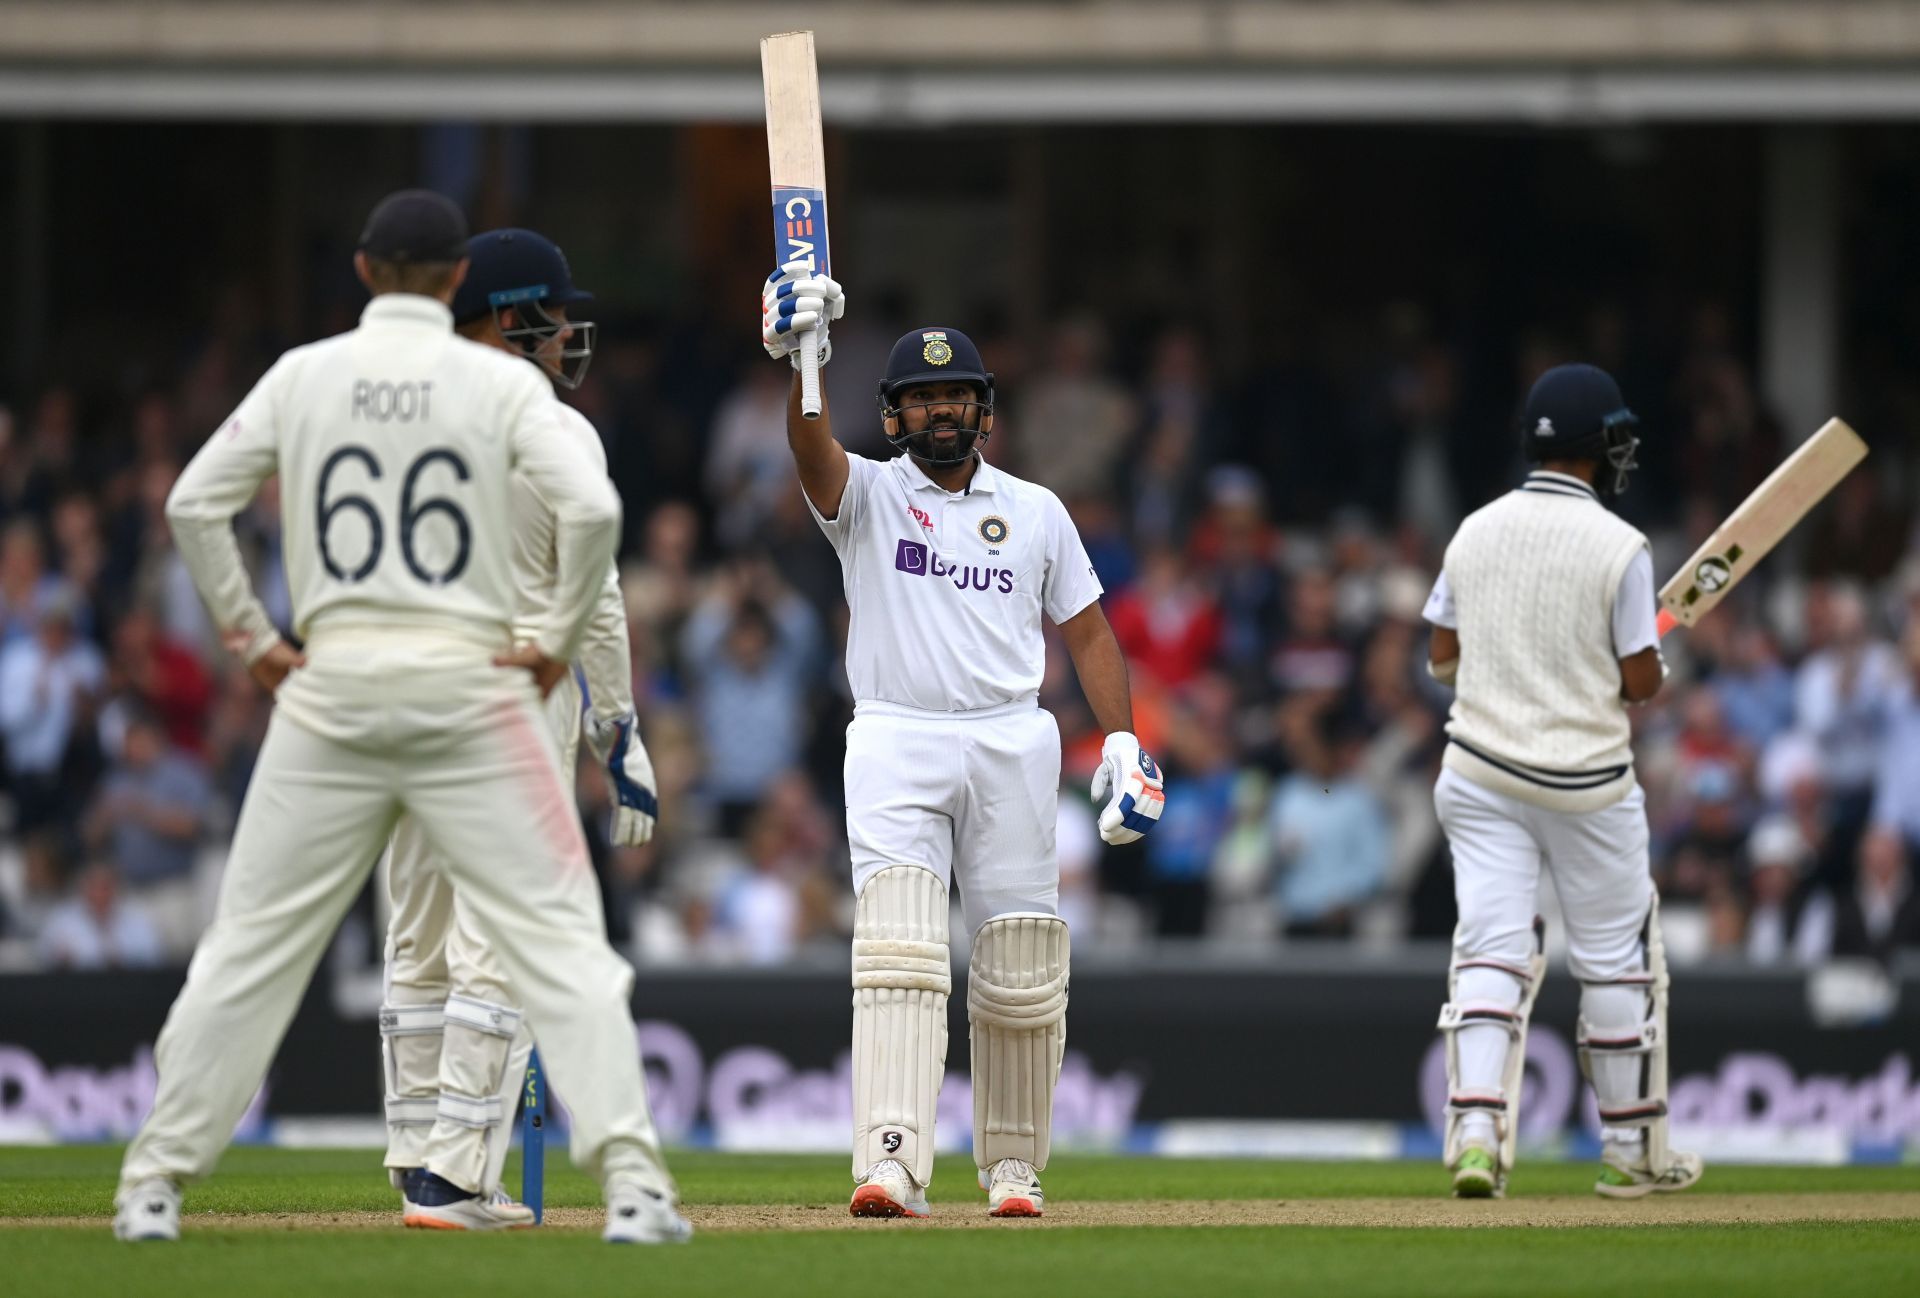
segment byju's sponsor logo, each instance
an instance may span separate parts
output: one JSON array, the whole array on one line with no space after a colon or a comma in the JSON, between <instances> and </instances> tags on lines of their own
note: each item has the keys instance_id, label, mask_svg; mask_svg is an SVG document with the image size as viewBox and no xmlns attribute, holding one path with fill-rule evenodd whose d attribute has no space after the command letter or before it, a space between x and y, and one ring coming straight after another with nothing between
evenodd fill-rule
<instances>
[{"instance_id":1,"label":"byju's sponsor logo","mask_svg":"<svg viewBox=\"0 0 1920 1298\"><path fill-rule=\"evenodd\" d=\"M989 591L996 590L1002 594L1011 594L1014 589L1014 572L1010 569L985 567L976 565L949 565L922 543L901 538L897 543L895 565L897 570L914 575L928 575L949 580L959 590Z\"/></svg>"}]
</instances>

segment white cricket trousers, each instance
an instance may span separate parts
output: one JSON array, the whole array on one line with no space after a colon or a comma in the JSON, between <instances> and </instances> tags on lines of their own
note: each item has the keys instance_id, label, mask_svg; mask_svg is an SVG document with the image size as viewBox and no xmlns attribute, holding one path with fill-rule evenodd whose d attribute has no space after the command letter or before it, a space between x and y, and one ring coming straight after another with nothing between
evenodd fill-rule
<instances>
[{"instance_id":1,"label":"white cricket trousers","mask_svg":"<svg viewBox=\"0 0 1920 1298\"><path fill-rule=\"evenodd\" d=\"M1642 934L1653 898L1643 791L1637 786L1615 804L1588 812L1551 811L1484 787L1450 769L1442 769L1435 791L1435 806L1453 853L1458 919L1454 940L1455 956L1492 958L1524 968L1532 954L1532 935L1542 866L1551 872L1567 930L1569 970L1580 982L1603 982L1644 970Z\"/></svg>"},{"instance_id":2,"label":"white cricket trousers","mask_svg":"<svg viewBox=\"0 0 1920 1298\"><path fill-rule=\"evenodd\" d=\"M957 882L965 923L970 934L996 915L1023 912L1057 914L1059 873L1055 842L1062 747L1055 718L1029 700L975 712L937 714L869 700L860 701L847 731L845 774L848 833L855 895L880 869L905 864L929 868L951 892Z\"/></svg>"},{"instance_id":3,"label":"white cricket trousers","mask_svg":"<svg viewBox=\"0 0 1920 1298\"><path fill-rule=\"evenodd\" d=\"M367 629L334 629L313 635L306 665L284 683L239 819L213 923L204 935L156 1047L159 1084L152 1112L126 1152L122 1187L156 1175L182 1181L209 1173L265 1073L323 950L404 812L412 815L443 860L478 931L537 1026L544 1062L573 1112L572 1160L592 1175L670 1191L648 1107L628 999L634 973L607 943L598 894L570 789L563 787L536 691L524 671L491 667L496 645Z\"/></svg>"}]
</instances>

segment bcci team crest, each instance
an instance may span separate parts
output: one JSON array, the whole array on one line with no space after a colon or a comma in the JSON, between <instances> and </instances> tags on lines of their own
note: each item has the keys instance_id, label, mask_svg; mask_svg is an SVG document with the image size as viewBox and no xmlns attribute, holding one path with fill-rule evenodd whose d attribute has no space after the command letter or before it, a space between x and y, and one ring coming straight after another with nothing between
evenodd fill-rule
<instances>
[{"instance_id":1,"label":"bcci team crest","mask_svg":"<svg viewBox=\"0 0 1920 1298\"><path fill-rule=\"evenodd\" d=\"M1005 542L1009 534L1009 526L1005 520L997 516L988 516L980 520L978 527L979 536L990 546L999 546Z\"/></svg>"},{"instance_id":2,"label":"bcci team crest","mask_svg":"<svg viewBox=\"0 0 1920 1298\"><path fill-rule=\"evenodd\" d=\"M1726 560L1718 557L1713 557L1703 561L1697 566L1695 574L1695 583L1703 593L1711 594L1725 588L1731 581L1730 567Z\"/></svg>"},{"instance_id":3,"label":"bcci team crest","mask_svg":"<svg viewBox=\"0 0 1920 1298\"><path fill-rule=\"evenodd\" d=\"M1551 418L1543 417L1538 420L1534 433L1535 437L1552 437L1556 435L1556 430L1550 419Z\"/></svg>"},{"instance_id":4,"label":"bcci team crest","mask_svg":"<svg viewBox=\"0 0 1920 1298\"><path fill-rule=\"evenodd\" d=\"M954 352L943 331L928 331L923 334L923 357L930 365L943 366L951 362L954 356Z\"/></svg>"}]
</instances>

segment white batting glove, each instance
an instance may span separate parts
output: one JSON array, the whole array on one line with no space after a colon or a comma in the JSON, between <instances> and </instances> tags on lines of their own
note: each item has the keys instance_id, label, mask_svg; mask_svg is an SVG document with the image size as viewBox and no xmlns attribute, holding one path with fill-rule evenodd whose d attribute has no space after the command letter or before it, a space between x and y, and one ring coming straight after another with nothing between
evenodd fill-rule
<instances>
[{"instance_id":1,"label":"white batting glove","mask_svg":"<svg viewBox=\"0 0 1920 1298\"><path fill-rule=\"evenodd\" d=\"M832 279L814 274L803 260L789 263L770 275L763 292L762 340L769 355L776 359L789 356L797 369L801 334L812 330L819 336L819 363L826 364L831 352L827 327L844 314L845 300L841 286Z\"/></svg>"},{"instance_id":2,"label":"white batting glove","mask_svg":"<svg viewBox=\"0 0 1920 1298\"><path fill-rule=\"evenodd\" d=\"M1106 844L1119 845L1140 840L1159 820L1165 804L1163 776L1154 761L1131 732L1113 732L1105 738L1101 763L1092 780L1091 794L1094 801L1107 803L1098 818L1099 833Z\"/></svg>"},{"instance_id":3,"label":"white batting glove","mask_svg":"<svg viewBox=\"0 0 1920 1298\"><path fill-rule=\"evenodd\" d=\"M637 717L630 713L610 721L587 717L585 725L587 741L608 774L615 804L608 834L612 846L639 846L652 838L658 812L654 767L637 731Z\"/></svg>"}]
</instances>

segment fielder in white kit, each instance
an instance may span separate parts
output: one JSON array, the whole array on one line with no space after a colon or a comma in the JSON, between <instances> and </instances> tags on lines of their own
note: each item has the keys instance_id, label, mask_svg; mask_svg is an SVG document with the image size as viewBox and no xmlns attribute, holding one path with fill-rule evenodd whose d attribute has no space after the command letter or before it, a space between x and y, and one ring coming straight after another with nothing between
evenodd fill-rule
<instances>
[{"instance_id":1,"label":"fielder in white kit","mask_svg":"<svg viewBox=\"0 0 1920 1298\"><path fill-rule=\"evenodd\" d=\"M354 265L374 297L355 331L287 352L182 472L166 506L176 544L226 641L277 702L239 818L216 912L155 1048L159 1080L153 1108L124 1157L114 1229L121 1239L177 1239L181 1183L210 1172L262 1078L324 947L404 812L415 817L453 876L472 921L524 1003L555 1081L574 1111L572 1158L603 1183L609 1241L648 1242L685 1238L649 1111L627 1002L633 971L609 947L571 791L563 787L537 681L552 683L574 655L617 541L621 505L608 480L562 426L548 384L524 361L454 336L448 303L464 272L465 220L445 197L409 190L384 200L369 220ZM557 566L551 611L529 645L513 647L512 482L519 472L555 507ZM283 642L249 585L230 522L272 474L281 476L287 573L303 654Z\"/></svg>"},{"instance_id":2,"label":"fielder in white kit","mask_svg":"<svg viewBox=\"0 0 1920 1298\"><path fill-rule=\"evenodd\" d=\"M395 831L387 864L391 909L386 956L386 992L380 1018L390 1174L403 1195L403 1223L411 1227L483 1231L532 1225L535 1214L502 1191L501 1180L533 1037L513 989L415 818L407 815ZM469 268L451 303L455 328L462 336L531 362L553 384L576 389L591 362L596 326L570 314L593 295L576 287L562 251L531 229L503 229L477 235L465 246ZM607 563L579 649L577 666L586 686L585 737L610 778L614 807L609 839L614 846L635 846L650 839L657 810L653 769L636 728L625 605L615 564ZM512 482L515 643L531 643L552 613L558 574L558 513L523 473ZM546 700L546 721L558 751L562 786L571 790L583 728L583 694L574 672L563 672ZM564 432L604 476L606 453L591 422L555 397L553 406Z\"/></svg>"},{"instance_id":3,"label":"fielder in white kit","mask_svg":"<svg viewBox=\"0 0 1920 1298\"><path fill-rule=\"evenodd\" d=\"M878 389L886 438L905 454L884 463L847 453L833 437L827 412L805 419L796 374L786 414L789 440L810 509L839 554L851 614L846 666L857 707L847 733L846 804L856 903L853 961L854 1216L927 1216L937 1098L944 1071L950 979L947 892L956 885L972 942L968 982L976 1165L994 1217L1041 1216L1055 1086L1064 1048L1069 966L1069 933L1059 915L1055 831L1061 750L1057 724L1036 702L1044 666L1043 615L1058 624L1097 722L1108 732L1093 789L1106 842L1134 842L1154 825L1165 802L1160 772L1133 735L1125 660L1097 602L1102 589L1064 507L1050 491L988 466L978 454L992 427L993 385L972 343L957 330L926 327L897 341ZM817 329L823 362L830 353L826 325L844 309L840 287L796 261L770 277L763 296L763 337L771 356L797 355L799 335Z\"/></svg>"},{"instance_id":4,"label":"fielder in white kit","mask_svg":"<svg viewBox=\"0 0 1920 1298\"><path fill-rule=\"evenodd\" d=\"M1542 866L1551 871L1567 927L1569 968L1582 985L1576 1047L1598 1101L1605 1153L1596 1192L1621 1199L1685 1189L1702 1176L1699 1157L1669 1150L1667 1136L1667 973L1650 870L1644 798L1634 776L1626 705L1650 700L1663 683L1651 560L1645 537L1606 508L1635 466L1635 421L1612 377L1590 365L1564 365L1545 372L1528 395L1523 450L1536 467L1521 487L1469 516L1451 542L1424 616L1433 625L1429 670L1456 689L1435 805L1452 849L1459 917L1440 1028L1446 1035L1449 1086L1445 1154L1457 1197L1501 1197L1513 1168L1528 1019L1545 970L1536 904Z\"/></svg>"}]
</instances>

